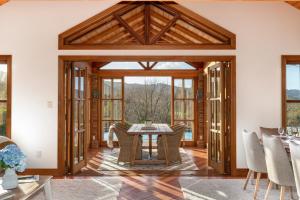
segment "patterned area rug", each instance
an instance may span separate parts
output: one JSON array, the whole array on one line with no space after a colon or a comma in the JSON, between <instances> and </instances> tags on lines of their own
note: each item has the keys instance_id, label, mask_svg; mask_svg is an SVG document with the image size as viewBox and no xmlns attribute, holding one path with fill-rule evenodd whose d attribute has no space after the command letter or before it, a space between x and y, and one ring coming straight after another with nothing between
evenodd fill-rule
<instances>
[{"instance_id":1,"label":"patterned area rug","mask_svg":"<svg viewBox=\"0 0 300 200\"><path fill-rule=\"evenodd\" d=\"M51 184L52 186L53 200L100 200L131 199L140 200L145 199L149 200L164 199L175 199L198 200L253 200L254 186L250 182L246 191L242 190L245 179L224 179L193 177L178 177L178 186L176 186L146 178L147 182L139 183L140 187L130 187L132 184L133 177L108 177L105 176L101 177L93 177L81 179L54 179ZM267 180L262 180L257 199L263 199L266 192L267 184ZM270 193L269 200L279 199L279 190L273 189ZM42 191L33 198L33 200L44 200L43 192ZM174 198L173 195L175 190L183 194L183 197ZM289 192L286 192L286 199L290 199ZM158 187L151 187L151 185L155 185L156 183ZM293 196L296 197L295 191ZM134 190L134 194L130 192Z\"/></svg>"},{"instance_id":2,"label":"patterned area rug","mask_svg":"<svg viewBox=\"0 0 300 200\"><path fill-rule=\"evenodd\" d=\"M117 164L117 161L119 153L119 149L115 149L111 152L107 152L102 154L101 156L103 160L100 165L100 166L97 170L101 171L118 170L152 170L177 171L190 170L188 171L195 170L199 170L198 168L192 159L188 155L185 151L184 149L180 149L180 153L182 158L182 163L171 163L168 167L164 164L136 164L133 166L131 166L127 163L123 163ZM147 151L143 149L143 159L147 159L148 155L149 155ZM152 154L153 155L153 159L156 159L157 153L155 149Z\"/></svg>"}]
</instances>

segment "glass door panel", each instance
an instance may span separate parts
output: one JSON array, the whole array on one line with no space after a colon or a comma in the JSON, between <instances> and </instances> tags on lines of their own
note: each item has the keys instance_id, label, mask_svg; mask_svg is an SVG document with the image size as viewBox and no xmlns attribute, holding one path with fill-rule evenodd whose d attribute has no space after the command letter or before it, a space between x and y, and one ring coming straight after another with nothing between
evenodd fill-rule
<instances>
[{"instance_id":1,"label":"glass door panel","mask_svg":"<svg viewBox=\"0 0 300 200\"><path fill-rule=\"evenodd\" d=\"M71 169L72 175L80 171L80 169L86 165L86 152L87 144L86 146L87 134L87 125L86 118L87 114L87 109L86 102L87 104L86 89L87 74L86 72L88 65L83 63L78 64L74 62L72 66L71 79L71 100L72 104L71 115L72 119L71 132L71 161L70 166L71 164Z\"/></svg>"},{"instance_id":2,"label":"glass door panel","mask_svg":"<svg viewBox=\"0 0 300 200\"><path fill-rule=\"evenodd\" d=\"M123 120L123 79L119 78L104 78L106 79L102 79L102 85L101 106L102 104L101 113L102 118L101 121L101 129L102 141L106 141L108 138L109 126L116 122L122 122ZM115 136L114 135L114 140L117 140Z\"/></svg>"},{"instance_id":3,"label":"glass door panel","mask_svg":"<svg viewBox=\"0 0 300 200\"><path fill-rule=\"evenodd\" d=\"M226 144L225 137L226 132L225 129L225 122L226 124L225 113L226 102L225 95L225 73L226 63L216 63L208 68L207 100L208 116L208 159L209 165L215 169L220 173L225 173L225 165L227 161L225 161L225 148Z\"/></svg>"},{"instance_id":4,"label":"glass door panel","mask_svg":"<svg viewBox=\"0 0 300 200\"><path fill-rule=\"evenodd\" d=\"M194 120L195 120L194 113L195 98L194 85L194 80L192 79L175 78L173 81L174 103L173 114L174 124L181 122L185 123L186 124L188 128L186 130L184 135L183 140L189 141L193 141L194 139L195 130L194 125L195 127Z\"/></svg>"}]
</instances>

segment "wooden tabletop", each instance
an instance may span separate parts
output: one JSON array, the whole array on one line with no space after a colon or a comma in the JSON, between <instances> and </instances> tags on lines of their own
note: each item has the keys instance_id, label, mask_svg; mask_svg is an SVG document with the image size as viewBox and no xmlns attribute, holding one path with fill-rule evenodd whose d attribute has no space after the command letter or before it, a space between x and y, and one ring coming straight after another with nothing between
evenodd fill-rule
<instances>
[{"instance_id":1,"label":"wooden tabletop","mask_svg":"<svg viewBox=\"0 0 300 200\"><path fill-rule=\"evenodd\" d=\"M41 189L51 180L52 176L39 176L39 180L34 182L24 183L19 183L19 185L16 189L10 190L9 189L10 193L6 195L0 197L0 199L5 199L6 196L10 196L12 193L13 197L8 199L17 200L23 200L28 199L38 192ZM2 190L2 186L0 184L0 186Z\"/></svg>"},{"instance_id":2,"label":"wooden tabletop","mask_svg":"<svg viewBox=\"0 0 300 200\"><path fill-rule=\"evenodd\" d=\"M160 135L165 134L169 134L173 133L173 131L169 126L168 124L152 124L151 128L152 127L154 127L153 129L149 129L145 130L146 129L142 128L146 126L143 124L133 124L128 131L128 134L158 134Z\"/></svg>"}]
</instances>

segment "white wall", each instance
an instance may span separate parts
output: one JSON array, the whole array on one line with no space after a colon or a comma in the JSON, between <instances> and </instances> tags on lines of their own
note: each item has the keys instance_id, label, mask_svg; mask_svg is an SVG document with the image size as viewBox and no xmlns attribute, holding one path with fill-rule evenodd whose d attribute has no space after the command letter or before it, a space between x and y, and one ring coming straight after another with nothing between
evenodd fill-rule
<instances>
[{"instance_id":1,"label":"white wall","mask_svg":"<svg viewBox=\"0 0 300 200\"><path fill-rule=\"evenodd\" d=\"M237 35L237 50L229 50L217 51L213 50L157 51L116 51L112 50L92 51L57 51L57 38L58 34L114 4L117 0L107 1L68 1L64 2L12 1L0 7L0 54L13 54L13 60L12 138L22 147L28 157L29 167L40 168L57 168L57 133L58 71L58 55L145 55L237 55L237 167L245 167L244 153L240 134L243 128L257 131L260 125L274 127L280 126L281 119L280 70L281 61L279 57L283 54L300 54L300 11L284 3L278 2L209 2L181 1L181 4L189 8L229 30ZM47 108L47 101L53 101L53 108ZM42 157L38 159L36 155L37 151L42 151Z\"/></svg>"}]
</instances>

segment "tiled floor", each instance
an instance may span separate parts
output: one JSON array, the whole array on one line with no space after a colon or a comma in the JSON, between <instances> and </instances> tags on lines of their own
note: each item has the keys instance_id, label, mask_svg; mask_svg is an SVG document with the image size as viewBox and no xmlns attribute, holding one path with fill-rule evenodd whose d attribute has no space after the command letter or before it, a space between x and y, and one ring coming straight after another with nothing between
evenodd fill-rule
<instances>
[{"instance_id":1,"label":"tiled floor","mask_svg":"<svg viewBox=\"0 0 300 200\"><path fill-rule=\"evenodd\" d=\"M89 151L89 161L87 166L79 173L73 176L68 176L63 178L70 179L84 179L89 180L96 176L103 179L110 178L119 180L120 187L116 198L121 200L134 199L144 199L148 200L157 199L184 199L184 194L182 186L180 182L182 178L189 178L200 176L205 179L213 178L217 176L220 178L228 178L227 176L221 175L208 166L207 155L207 149L189 148L184 148L185 151L195 163L199 170L195 171L163 171L118 171L107 176L97 172L97 170L102 161L101 156L103 152L111 150L104 148L100 149L94 149Z\"/></svg>"},{"instance_id":2,"label":"tiled floor","mask_svg":"<svg viewBox=\"0 0 300 200\"><path fill-rule=\"evenodd\" d=\"M194 162L199 170L195 170L169 171L155 171L151 170L147 171L148 170L138 171L134 170L128 171L121 171L123 170L111 172L108 174L121 175L154 175L152 176L159 175L186 175L209 176L218 176L219 174L214 170L208 166L207 155L207 150L205 149L193 148L184 148L185 151L188 155ZM88 163L87 167L83 168L81 172L75 175L78 176L92 176L103 175L104 171L103 173L99 173L98 169L101 164L103 160L103 152L112 151L106 148L101 148L99 149L93 149L89 150Z\"/></svg>"}]
</instances>

